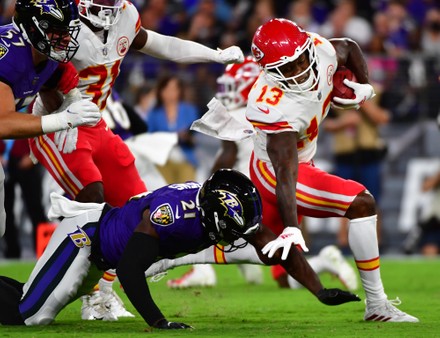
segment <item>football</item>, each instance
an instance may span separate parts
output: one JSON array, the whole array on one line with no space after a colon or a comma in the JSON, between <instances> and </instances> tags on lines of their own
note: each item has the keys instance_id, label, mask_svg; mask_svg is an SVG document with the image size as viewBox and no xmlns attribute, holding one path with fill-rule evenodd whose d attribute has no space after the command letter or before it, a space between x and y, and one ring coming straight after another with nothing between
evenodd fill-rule
<instances>
[{"instance_id":1,"label":"football","mask_svg":"<svg viewBox=\"0 0 440 338\"><path fill-rule=\"evenodd\" d=\"M345 67L341 65L336 71L333 76L333 86L332 97L338 97L346 99L354 99L355 95L352 88L346 86L343 82L346 78L351 81L357 81L352 71Z\"/></svg>"}]
</instances>

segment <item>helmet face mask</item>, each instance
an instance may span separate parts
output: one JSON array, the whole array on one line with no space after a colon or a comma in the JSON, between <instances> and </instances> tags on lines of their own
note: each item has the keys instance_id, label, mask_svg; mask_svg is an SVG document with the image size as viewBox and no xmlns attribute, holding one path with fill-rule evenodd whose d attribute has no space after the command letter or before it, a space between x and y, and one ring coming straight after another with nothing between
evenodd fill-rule
<instances>
[{"instance_id":1,"label":"helmet face mask","mask_svg":"<svg viewBox=\"0 0 440 338\"><path fill-rule=\"evenodd\" d=\"M123 0L79 0L78 7L80 15L89 21L94 27L101 28L107 30L118 22L123 5Z\"/></svg>"},{"instance_id":2,"label":"helmet face mask","mask_svg":"<svg viewBox=\"0 0 440 338\"><path fill-rule=\"evenodd\" d=\"M224 74L217 79L218 89L216 96L228 110L231 110L243 107L247 104L248 95L251 89L258 77L261 71L259 66L253 59L252 57L246 57L243 63L237 64L231 64L226 67Z\"/></svg>"},{"instance_id":3,"label":"helmet face mask","mask_svg":"<svg viewBox=\"0 0 440 338\"><path fill-rule=\"evenodd\" d=\"M59 0L33 1L17 0L13 22L16 27L22 34L26 41L30 43L36 50L52 59L56 61L65 63L71 60L79 48L79 44L77 38L80 28L80 23L78 11L74 0Z\"/></svg>"},{"instance_id":4,"label":"helmet face mask","mask_svg":"<svg viewBox=\"0 0 440 338\"><path fill-rule=\"evenodd\" d=\"M272 19L258 28L254 36L252 43L252 52L257 61L263 69L267 77L279 85L284 91L288 92L301 93L313 90L319 82L320 77L318 61L314 44L309 35L293 22L285 19ZM295 73L288 72L286 75L285 69L291 63L298 63L297 70ZM304 60L308 60L308 64L304 64Z\"/></svg>"},{"instance_id":5,"label":"helmet face mask","mask_svg":"<svg viewBox=\"0 0 440 338\"><path fill-rule=\"evenodd\" d=\"M220 169L213 174L203 185L199 192L198 203L201 213L201 220L203 225L207 231L210 238L213 242L233 246L234 241L244 236L250 235L259 229L262 216L261 200L258 191L249 179L244 175L234 170L226 169Z\"/></svg>"}]
</instances>

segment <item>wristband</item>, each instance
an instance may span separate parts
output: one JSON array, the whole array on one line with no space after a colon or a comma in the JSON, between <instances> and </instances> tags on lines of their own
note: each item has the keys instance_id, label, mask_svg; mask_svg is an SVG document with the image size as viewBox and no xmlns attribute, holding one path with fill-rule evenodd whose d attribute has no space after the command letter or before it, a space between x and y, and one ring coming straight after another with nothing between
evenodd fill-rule
<instances>
[{"instance_id":1,"label":"wristband","mask_svg":"<svg viewBox=\"0 0 440 338\"><path fill-rule=\"evenodd\" d=\"M41 124L42 130L44 134L55 132L66 129L69 127L67 123L63 125L63 123L60 118L60 113L55 113L57 114L53 114L42 116L41 119Z\"/></svg>"}]
</instances>

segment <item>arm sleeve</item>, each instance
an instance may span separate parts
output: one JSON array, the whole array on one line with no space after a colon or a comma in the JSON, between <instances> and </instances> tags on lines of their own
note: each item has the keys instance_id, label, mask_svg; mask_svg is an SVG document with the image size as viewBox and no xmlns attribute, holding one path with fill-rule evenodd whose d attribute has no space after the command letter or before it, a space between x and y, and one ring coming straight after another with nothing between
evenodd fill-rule
<instances>
[{"instance_id":1,"label":"arm sleeve","mask_svg":"<svg viewBox=\"0 0 440 338\"><path fill-rule=\"evenodd\" d=\"M165 59L180 63L214 62L222 63L219 52L203 45L195 42L159 34L151 30L147 30L148 36L145 46L138 51L161 59Z\"/></svg>"},{"instance_id":2,"label":"arm sleeve","mask_svg":"<svg viewBox=\"0 0 440 338\"><path fill-rule=\"evenodd\" d=\"M118 264L116 272L127 296L135 308L147 323L152 326L164 317L152 298L145 277L145 272L155 261L159 252L159 240L140 232L134 232L127 245Z\"/></svg>"},{"instance_id":3,"label":"arm sleeve","mask_svg":"<svg viewBox=\"0 0 440 338\"><path fill-rule=\"evenodd\" d=\"M148 131L148 127L146 121L143 120L136 112L131 106L124 103L122 103L123 106L127 113L127 115L130 121L130 130L134 136Z\"/></svg>"}]
</instances>

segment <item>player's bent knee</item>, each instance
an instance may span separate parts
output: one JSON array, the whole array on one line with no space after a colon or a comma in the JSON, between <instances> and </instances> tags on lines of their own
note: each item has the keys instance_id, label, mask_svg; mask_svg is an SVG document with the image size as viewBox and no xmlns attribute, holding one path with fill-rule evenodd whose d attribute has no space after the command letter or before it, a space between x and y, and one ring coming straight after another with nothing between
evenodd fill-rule
<instances>
[{"instance_id":1,"label":"player's bent knee","mask_svg":"<svg viewBox=\"0 0 440 338\"><path fill-rule=\"evenodd\" d=\"M374 215L377 213L376 208L376 203L374 198L372 194L365 190L356 196L356 197L351 204L345 215L345 217L350 219L366 217Z\"/></svg>"}]
</instances>

